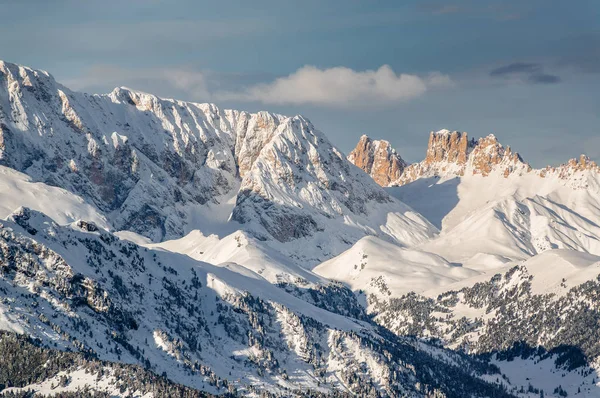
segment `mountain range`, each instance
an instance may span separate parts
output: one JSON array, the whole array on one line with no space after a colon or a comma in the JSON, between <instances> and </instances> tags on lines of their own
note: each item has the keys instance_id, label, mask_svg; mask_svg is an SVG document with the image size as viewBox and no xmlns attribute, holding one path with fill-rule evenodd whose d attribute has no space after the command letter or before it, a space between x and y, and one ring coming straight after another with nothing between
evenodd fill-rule
<instances>
[{"instance_id":1,"label":"mountain range","mask_svg":"<svg viewBox=\"0 0 600 398\"><path fill-rule=\"evenodd\" d=\"M535 169L492 135L474 140L463 132L444 130L431 133L424 160L410 165L390 143L363 136L348 157L305 117L218 109L216 105L165 99L123 87L102 95L75 92L62 85L46 72L0 61L0 330L0 362L0 396L73 394L77 396L273 396L476 397L599 396L600 348L600 166L584 156L555 167Z\"/></svg>"}]
</instances>

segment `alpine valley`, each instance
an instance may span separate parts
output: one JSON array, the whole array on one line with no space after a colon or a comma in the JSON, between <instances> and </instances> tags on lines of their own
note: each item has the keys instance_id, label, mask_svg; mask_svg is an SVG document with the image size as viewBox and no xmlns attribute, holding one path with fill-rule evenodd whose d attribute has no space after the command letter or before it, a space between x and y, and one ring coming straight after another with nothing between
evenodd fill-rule
<instances>
[{"instance_id":1,"label":"alpine valley","mask_svg":"<svg viewBox=\"0 0 600 398\"><path fill-rule=\"evenodd\" d=\"M218 109L215 105L165 99L122 87L102 96L70 91L46 72L0 61L0 397L58 396L65 397L346 396L397 397L600 397L600 167L585 156L555 167L533 169L513 149L501 145L493 135L475 140L462 131L432 131L424 161L409 165L389 143L364 136L347 157L305 117Z\"/></svg>"}]
</instances>

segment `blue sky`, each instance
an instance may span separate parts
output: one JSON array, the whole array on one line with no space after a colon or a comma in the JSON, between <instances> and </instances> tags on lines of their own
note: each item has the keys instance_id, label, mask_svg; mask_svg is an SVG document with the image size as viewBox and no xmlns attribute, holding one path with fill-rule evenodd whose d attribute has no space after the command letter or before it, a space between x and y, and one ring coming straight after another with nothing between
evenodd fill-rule
<instances>
[{"instance_id":1,"label":"blue sky","mask_svg":"<svg viewBox=\"0 0 600 398\"><path fill-rule=\"evenodd\" d=\"M91 1L69 0L0 0L0 59L47 70L72 89L90 92L107 92L116 86L126 86L168 97L204 102L209 101L224 107L249 110L267 110L287 114L304 114L340 148L348 152L362 134L389 140L409 162L422 159L429 131L444 128L466 131L476 137L493 133L535 166L560 163L583 152L600 161L600 0L440 1L269 1L115 0Z\"/></svg>"}]
</instances>

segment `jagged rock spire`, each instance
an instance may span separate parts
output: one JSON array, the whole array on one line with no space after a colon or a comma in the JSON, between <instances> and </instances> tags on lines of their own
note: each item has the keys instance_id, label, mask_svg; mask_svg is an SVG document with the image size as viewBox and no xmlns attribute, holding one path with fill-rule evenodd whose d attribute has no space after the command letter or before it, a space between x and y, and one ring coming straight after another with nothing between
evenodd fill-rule
<instances>
[{"instance_id":1,"label":"jagged rock spire","mask_svg":"<svg viewBox=\"0 0 600 398\"><path fill-rule=\"evenodd\" d=\"M443 130L430 133L425 159L421 162L408 165L396 154L403 167L395 167L390 157L396 153L389 146L389 142L372 140L366 136L362 137L357 146L348 158L353 163L367 172L381 185L385 186L394 185L403 185L425 176L440 176L444 175L461 176L468 174L486 176L495 171L499 171L506 177L517 171L527 172L531 170L530 166L522 160L518 153L512 151L510 147L505 147L501 145L493 134L476 140L470 138L466 132Z\"/></svg>"},{"instance_id":2,"label":"jagged rock spire","mask_svg":"<svg viewBox=\"0 0 600 398\"><path fill-rule=\"evenodd\" d=\"M373 140L366 135L362 135L354 150L348 155L348 160L363 170L368 174L381 186L387 186L393 181L397 180L402 174L407 164L390 144L387 140Z\"/></svg>"}]
</instances>

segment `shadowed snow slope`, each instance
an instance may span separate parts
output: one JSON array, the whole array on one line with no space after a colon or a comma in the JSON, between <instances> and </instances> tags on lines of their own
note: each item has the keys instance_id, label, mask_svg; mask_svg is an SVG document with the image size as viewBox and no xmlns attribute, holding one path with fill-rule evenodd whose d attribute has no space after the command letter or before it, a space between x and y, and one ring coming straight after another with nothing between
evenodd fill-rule
<instances>
[{"instance_id":1,"label":"shadowed snow slope","mask_svg":"<svg viewBox=\"0 0 600 398\"><path fill-rule=\"evenodd\" d=\"M534 175L502 177L498 175L461 177L456 186L458 202L442 219L442 232L439 237L419 246L425 250L434 252L453 262L468 263L475 268L488 267L486 263L476 264L474 257L482 254L517 260L526 258L549 249L562 248L600 254L600 227L597 223L600 219L600 191L595 185L599 179L598 174L586 171L581 176L593 183L586 187L570 186L562 179L552 176L544 178ZM446 184L442 181L425 188L419 181L392 190L405 200L416 203L426 201L428 193L435 194L437 186ZM411 192L414 183L415 192Z\"/></svg>"}]
</instances>

